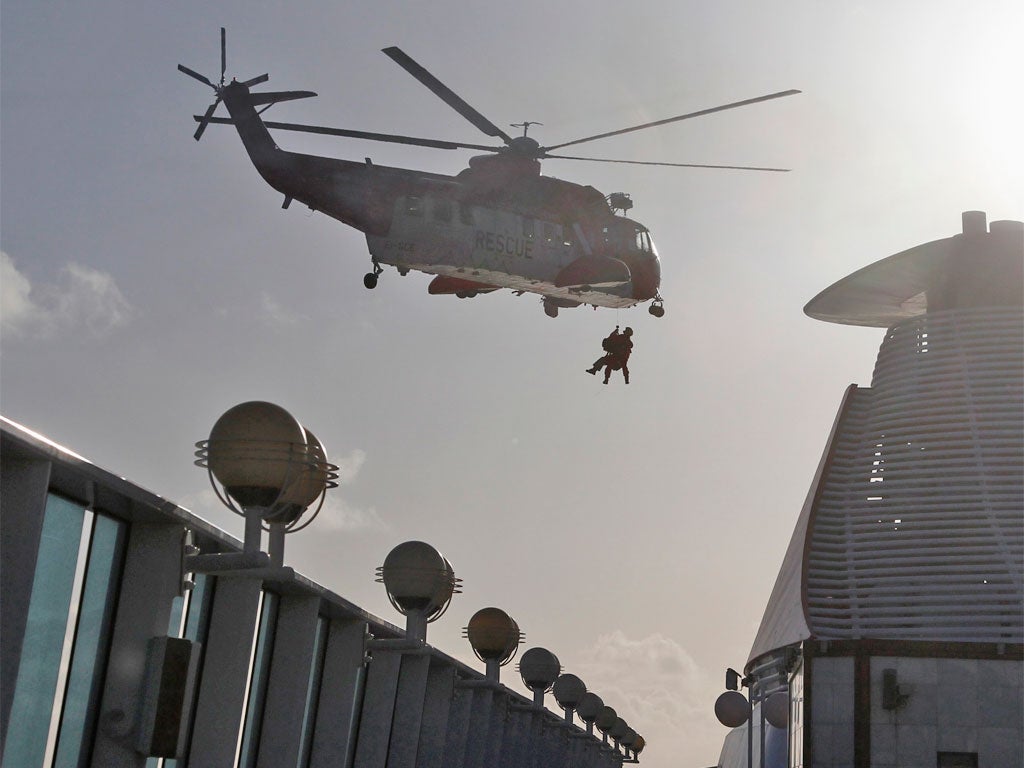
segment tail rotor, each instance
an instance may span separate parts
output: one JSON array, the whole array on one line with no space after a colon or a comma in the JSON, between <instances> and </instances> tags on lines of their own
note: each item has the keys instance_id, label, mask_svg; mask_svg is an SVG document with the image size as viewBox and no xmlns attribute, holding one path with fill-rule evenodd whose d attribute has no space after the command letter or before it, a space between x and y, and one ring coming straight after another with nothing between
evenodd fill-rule
<instances>
[{"instance_id":1,"label":"tail rotor","mask_svg":"<svg viewBox=\"0 0 1024 768\"><path fill-rule=\"evenodd\" d=\"M222 99L222 92L225 86L226 60L226 30L222 26L220 30L221 46L221 67L219 83L215 84L208 78L181 64L176 67L179 71L212 88L215 94L215 99L200 119L198 127L194 135L196 141L200 140ZM269 80L269 74L264 74L241 83L248 88Z\"/></svg>"}]
</instances>

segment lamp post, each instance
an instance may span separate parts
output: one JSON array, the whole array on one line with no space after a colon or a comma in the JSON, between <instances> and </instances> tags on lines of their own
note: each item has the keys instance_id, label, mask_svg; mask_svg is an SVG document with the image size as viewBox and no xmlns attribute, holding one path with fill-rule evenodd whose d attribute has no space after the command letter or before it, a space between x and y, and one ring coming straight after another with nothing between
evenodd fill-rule
<instances>
[{"instance_id":1,"label":"lamp post","mask_svg":"<svg viewBox=\"0 0 1024 768\"><path fill-rule=\"evenodd\" d=\"M523 637L516 622L506 613L499 608L489 607L479 610L473 615L464 631L464 635L469 641L477 658L485 662L487 679L495 683L500 681L500 667L509 663L516 654Z\"/></svg>"},{"instance_id":2,"label":"lamp post","mask_svg":"<svg viewBox=\"0 0 1024 768\"><path fill-rule=\"evenodd\" d=\"M595 721L596 727L601 731L604 745L608 745L608 740L609 732L614 725L618 717L616 710L609 706L605 705L599 711Z\"/></svg>"},{"instance_id":3,"label":"lamp post","mask_svg":"<svg viewBox=\"0 0 1024 768\"><path fill-rule=\"evenodd\" d=\"M519 663L519 671L524 684L533 693L533 703L538 706L543 706L545 694L551 691L553 685L561 672L561 666L557 657L549 650L539 647L534 647L524 652Z\"/></svg>"},{"instance_id":4,"label":"lamp post","mask_svg":"<svg viewBox=\"0 0 1024 768\"><path fill-rule=\"evenodd\" d=\"M243 553L191 555L185 560L191 572L224 573L283 567L285 534L302 529L314 519L322 506L327 489L337 486L337 466L330 463L321 442L282 407L267 402L251 401L230 408L215 423L207 440L196 443L196 465L206 469L211 485L222 503L245 520ZM265 525L269 532L267 553L262 551L262 534ZM314 513L300 526L299 520L314 503Z\"/></svg>"},{"instance_id":5,"label":"lamp post","mask_svg":"<svg viewBox=\"0 0 1024 768\"><path fill-rule=\"evenodd\" d=\"M580 718L586 725L588 735L593 736L594 724L600 711L604 706L603 700L597 694L588 691L580 700L576 708L576 712Z\"/></svg>"},{"instance_id":6,"label":"lamp post","mask_svg":"<svg viewBox=\"0 0 1024 768\"><path fill-rule=\"evenodd\" d=\"M383 565L377 568L377 582L383 583L393 607L407 617L406 630L407 639L425 643L427 624L437 620L447 609L453 595L460 592L458 584L462 581L455 577L454 570L449 561L431 545L420 541L407 541L393 548L387 556Z\"/></svg>"}]
</instances>

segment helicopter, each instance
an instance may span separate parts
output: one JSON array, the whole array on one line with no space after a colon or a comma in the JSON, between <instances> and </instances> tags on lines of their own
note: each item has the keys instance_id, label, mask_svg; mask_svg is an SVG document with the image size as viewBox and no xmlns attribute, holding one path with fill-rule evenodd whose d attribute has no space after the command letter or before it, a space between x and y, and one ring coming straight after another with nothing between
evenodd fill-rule
<instances>
[{"instance_id":1,"label":"helicopter","mask_svg":"<svg viewBox=\"0 0 1024 768\"><path fill-rule=\"evenodd\" d=\"M262 113L277 103L317 96L313 91L251 91L269 80L269 75L226 82L226 31L221 27L221 71L218 83L179 63L178 70L213 89L216 98L203 115L195 115L197 142L210 124L233 124L256 170L269 185L284 196L283 209L296 200L364 233L373 269L362 278L366 289L376 288L384 265L395 267L401 276L412 270L432 275L428 293L469 298L503 289L540 295L546 315L557 318L559 310L581 306L627 308L650 300L649 312L656 317L664 316L659 257L648 228L625 215L634 205L629 193L604 194L592 187L540 174L540 160L553 159L679 167L785 172L784 168L619 160L552 153L563 148L797 94L798 89L778 92L543 147L527 133L534 122L512 123L523 135L511 136L476 110L402 50L391 46L381 51L485 135L502 143L496 146L263 120ZM296 153L278 148L269 130L302 132L450 150L480 150L455 176L377 165L368 157L362 162ZM230 117L213 117L222 102Z\"/></svg>"}]
</instances>

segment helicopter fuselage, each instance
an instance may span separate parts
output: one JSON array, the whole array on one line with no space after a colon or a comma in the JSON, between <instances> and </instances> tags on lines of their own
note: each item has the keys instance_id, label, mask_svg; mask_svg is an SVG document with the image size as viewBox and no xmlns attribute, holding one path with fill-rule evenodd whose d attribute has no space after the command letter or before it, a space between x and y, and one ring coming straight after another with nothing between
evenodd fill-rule
<instances>
[{"instance_id":1,"label":"helicopter fuselage","mask_svg":"<svg viewBox=\"0 0 1024 768\"><path fill-rule=\"evenodd\" d=\"M289 152L277 147L251 102L247 86L233 81L221 89L222 98L256 169L269 185L284 195L286 208L293 200L324 213L364 233L375 270L384 265L436 275L429 292L470 296L502 288L542 295L555 308L585 304L608 307L628 307L656 297L660 281L660 262L646 227L612 211L603 195L593 188L542 176L535 160L508 155L476 157L460 175L449 176L374 164Z\"/></svg>"}]
</instances>

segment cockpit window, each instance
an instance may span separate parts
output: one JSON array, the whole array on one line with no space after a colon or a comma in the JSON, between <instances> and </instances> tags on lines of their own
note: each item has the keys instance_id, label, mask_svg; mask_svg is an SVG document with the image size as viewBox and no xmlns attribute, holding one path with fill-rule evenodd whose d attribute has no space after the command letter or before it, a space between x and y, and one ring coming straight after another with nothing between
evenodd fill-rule
<instances>
[{"instance_id":1,"label":"cockpit window","mask_svg":"<svg viewBox=\"0 0 1024 768\"><path fill-rule=\"evenodd\" d=\"M649 234L646 230L637 230L635 245L637 249L644 253L656 253L654 246Z\"/></svg>"}]
</instances>

